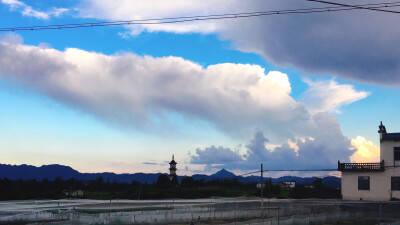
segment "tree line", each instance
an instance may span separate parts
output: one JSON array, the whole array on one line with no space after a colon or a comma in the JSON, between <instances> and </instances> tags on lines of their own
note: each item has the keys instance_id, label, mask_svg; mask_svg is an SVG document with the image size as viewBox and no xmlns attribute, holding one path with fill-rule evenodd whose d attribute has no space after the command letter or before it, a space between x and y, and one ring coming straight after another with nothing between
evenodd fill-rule
<instances>
[{"instance_id":1,"label":"tree line","mask_svg":"<svg viewBox=\"0 0 400 225\"><path fill-rule=\"evenodd\" d=\"M155 183L141 183L137 181L133 181L130 183L119 183L106 180L100 177L95 180L87 181L77 180L73 178L65 180L59 177L51 181L44 179L40 181L34 180L10 180L6 178L0 180L0 200L50 199L71 198L101 199L105 200L112 199L172 199L176 198L187 199L197 198L224 197L260 196L260 189L256 188L256 183L243 183L234 178L232 179L217 179L206 181L204 179L196 180L189 176L183 177L179 184L176 178L171 180L166 174L161 174ZM296 185L295 189L282 188L278 185L272 183L271 178L265 182L264 192L264 196L270 198L274 197L279 198L309 198L313 197L326 198L340 198L340 190L333 189L329 188L322 184L322 180L316 180L313 189L306 188L301 185Z\"/></svg>"}]
</instances>

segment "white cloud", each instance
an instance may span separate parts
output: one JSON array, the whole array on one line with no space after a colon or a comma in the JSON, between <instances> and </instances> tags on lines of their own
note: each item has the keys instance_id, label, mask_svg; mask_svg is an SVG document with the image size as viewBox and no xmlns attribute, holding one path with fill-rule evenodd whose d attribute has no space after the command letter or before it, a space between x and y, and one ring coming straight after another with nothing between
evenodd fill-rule
<instances>
[{"instance_id":1,"label":"white cloud","mask_svg":"<svg viewBox=\"0 0 400 225\"><path fill-rule=\"evenodd\" d=\"M113 123L132 127L151 130L158 126L165 129L165 126L173 127L176 121L170 119L171 115L177 115L188 123L196 120L209 122L221 130L236 135L246 135L256 128L260 129L277 143L293 138L315 137L314 133L319 125L311 115L303 103L297 102L290 96L291 88L287 75L276 71L265 73L264 69L257 65L223 63L209 66L205 68L193 62L177 57L167 57L157 58L126 53L114 55L107 55L70 48L62 52L49 47L31 46L18 43L0 42L0 76L5 79L15 81L61 102L97 116Z\"/></svg>"},{"instance_id":2,"label":"white cloud","mask_svg":"<svg viewBox=\"0 0 400 225\"><path fill-rule=\"evenodd\" d=\"M46 47L25 45L17 42L0 42L0 78L10 82L16 82L30 89L41 93L62 103L76 108L118 125L134 127L135 129L152 131L158 129L172 131L176 121L168 119L171 114L178 115L185 120L185 124L194 123L199 120L209 122L228 134L246 136L256 128L260 129L246 147L247 153L242 153L228 148L211 146L203 149L198 148L191 159L197 163L222 166L226 163L243 168L249 168L259 161L266 162L272 167L320 167L330 165L338 160L348 160L350 153L350 141L342 134L336 117L325 112L310 113L303 103L295 101L291 96L291 86L286 74L275 71L266 73L262 67L256 65L224 63L209 66L205 68L193 62L177 57L168 57L156 58L149 56L140 56L130 53L123 53L115 55L108 55L71 48L61 51ZM212 164L207 164L205 160L212 158ZM274 145L267 140L264 135L269 137Z\"/></svg>"},{"instance_id":3,"label":"white cloud","mask_svg":"<svg viewBox=\"0 0 400 225\"><path fill-rule=\"evenodd\" d=\"M152 19L199 15L213 14L215 12L215 8L219 8L223 10L226 6L226 0L207 0L203 1L193 0L172 0L168 1L152 0L137 0L133 1L129 0L120 0L117 5L114 0L104 0L100 1L94 0L84 0L80 8L80 15L83 17L99 18L109 20L129 20ZM161 31L180 33L196 32L205 33L210 33L219 30L217 22L211 21L203 21L201 22L194 22L173 24L133 26L129 27L132 34L137 34L145 30L150 32Z\"/></svg>"},{"instance_id":4,"label":"white cloud","mask_svg":"<svg viewBox=\"0 0 400 225\"><path fill-rule=\"evenodd\" d=\"M194 119L210 121L219 128L231 133L245 133L257 126L265 127L273 124L277 126L282 124L281 130L287 129L292 121L297 121L304 112L303 105L290 97L291 88L287 75L279 72L271 72L265 74L264 69L256 65L232 64L228 63L213 65L204 68L197 64L178 57L171 57L155 58L148 56L143 57L129 53L108 56L103 54L75 49L67 49L63 52L53 49L20 44L0 43L0 73L3 78L16 81L59 101L118 124L140 128L150 127L161 121L168 121L168 114L176 113L188 119Z\"/></svg>"},{"instance_id":5,"label":"white cloud","mask_svg":"<svg viewBox=\"0 0 400 225\"><path fill-rule=\"evenodd\" d=\"M326 114L314 115L313 119L326 129L331 129L331 131L322 132L312 139L308 138L303 139L297 138L289 141L289 144L285 144L272 150L268 148L268 140L261 131L256 131L253 137L246 146L247 154L241 154L230 149L222 147L216 148L213 146L202 149L196 149L195 153L189 155L193 164L202 164L210 168L221 168L241 170L252 170L257 169L262 162L265 169L335 169L337 165L337 160L347 161L353 152L350 142L341 132L337 120L324 120L328 117L334 117ZM318 133L320 130L316 130Z\"/></svg>"},{"instance_id":6,"label":"white cloud","mask_svg":"<svg viewBox=\"0 0 400 225\"><path fill-rule=\"evenodd\" d=\"M269 61L281 66L292 66L313 73L328 73L363 82L400 86L400 62L399 41L400 29L392 29L400 24L396 15L362 10L354 10L341 12L317 13L302 15L278 15L263 17L239 19L206 21L174 24L133 26L128 28L134 34L144 31L163 31L179 33L185 32L208 33L216 33L223 39L232 40L238 49L249 52L255 52L262 55ZM315 2L284 0L266 2L262 0L249 0L245 1L235 0L206 0L202 1L194 0L175 0L167 2L163 0L127 0L119 1L117 5L113 0L84 0L80 8L81 16L109 20L141 19L201 15L278 10L319 7L325 6ZM367 1L356 0L352 4L380 3L385 1Z\"/></svg>"},{"instance_id":7,"label":"white cloud","mask_svg":"<svg viewBox=\"0 0 400 225\"><path fill-rule=\"evenodd\" d=\"M241 162L243 160L241 156L237 153L228 148L227 148L211 146L203 149L198 148L195 150L195 154L191 158L191 163L198 164L208 164L210 165L214 164L229 163L229 164Z\"/></svg>"},{"instance_id":8,"label":"white cloud","mask_svg":"<svg viewBox=\"0 0 400 225\"><path fill-rule=\"evenodd\" d=\"M309 86L308 90L304 94L304 100L308 108L316 112L334 112L339 113L340 107L347 105L360 100L367 97L369 94L368 92L360 91L356 91L352 85L344 84L338 84L335 80L325 81L313 81L306 79L305 81Z\"/></svg>"},{"instance_id":9,"label":"white cloud","mask_svg":"<svg viewBox=\"0 0 400 225\"><path fill-rule=\"evenodd\" d=\"M47 11L45 12L33 9L32 7L26 4L21 1L15 0L1 0L1 4L2 3L9 6L11 10L12 11L20 11L23 16L34 17L40 19L48 19L51 17L58 17L62 14L68 11L68 9L64 8L59 8L53 7Z\"/></svg>"},{"instance_id":10,"label":"white cloud","mask_svg":"<svg viewBox=\"0 0 400 225\"><path fill-rule=\"evenodd\" d=\"M371 141L366 140L364 137L358 136L355 138L350 140L352 145L356 150L352 156L350 158L352 163L353 162L361 163L372 162L379 162L380 160L380 150L378 146L377 146Z\"/></svg>"},{"instance_id":11,"label":"white cloud","mask_svg":"<svg viewBox=\"0 0 400 225\"><path fill-rule=\"evenodd\" d=\"M0 43L5 43L18 44L22 44L23 42L23 40L21 36L14 33L9 33L4 35L0 34Z\"/></svg>"}]
</instances>

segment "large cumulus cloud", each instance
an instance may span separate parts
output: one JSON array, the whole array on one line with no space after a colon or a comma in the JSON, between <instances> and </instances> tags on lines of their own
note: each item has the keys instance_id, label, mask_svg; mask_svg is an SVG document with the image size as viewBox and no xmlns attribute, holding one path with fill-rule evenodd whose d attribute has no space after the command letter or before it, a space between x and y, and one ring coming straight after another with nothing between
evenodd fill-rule
<instances>
[{"instance_id":1,"label":"large cumulus cloud","mask_svg":"<svg viewBox=\"0 0 400 225\"><path fill-rule=\"evenodd\" d=\"M211 65L205 68L193 62L177 57L168 57L156 58L148 56L139 56L132 53L123 53L115 55L108 55L71 48L64 51L43 47L31 46L12 41L0 43L0 77L9 81L14 81L59 101L117 124L134 127L138 129L153 129L157 124L164 128L169 123L173 126L176 115L188 123L195 121L207 121L217 128L231 134L247 134L257 127L264 131L269 137L285 139L300 136L311 136L319 125L313 118L304 104L296 101L290 96L291 86L286 74L275 71L266 74L263 68L257 65L237 64L230 63ZM325 97L341 105L339 101L347 101L348 98L336 100L335 96L340 96L340 93L334 92L332 97L324 93ZM351 85L349 94L359 97L361 92L355 91ZM335 83L338 91L342 85ZM318 91L312 92L318 96Z\"/></svg>"},{"instance_id":2,"label":"large cumulus cloud","mask_svg":"<svg viewBox=\"0 0 400 225\"><path fill-rule=\"evenodd\" d=\"M289 125L307 116L307 112L302 103L298 103L290 96L291 88L287 75L279 72L271 72L265 74L264 69L256 65L232 64L228 63L213 65L204 68L198 64L176 57L169 57L157 58L146 56L142 57L131 53L124 53L116 55L107 55L75 49L68 49L64 51L21 44L17 42L2 42L0 46L0 75L3 79L16 82L59 101L117 124L143 129L153 129L155 125L160 124L162 128L173 116L177 114L187 122L198 120L207 121L214 125L218 128L232 134L249 131L256 126L263 128L281 126L281 132L290 135Z\"/></svg>"},{"instance_id":3,"label":"large cumulus cloud","mask_svg":"<svg viewBox=\"0 0 400 225\"><path fill-rule=\"evenodd\" d=\"M258 168L261 162L264 164L264 168L269 169L317 169L336 168L337 160L349 162L349 158L354 152L350 140L342 134L337 120L334 116L324 113L317 113L310 118L317 126L314 127L314 132L313 136L301 138L295 138L291 139L286 143L273 149L268 146L269 141L260 130L255 131L253 137L245 147L246 153L241 153L238 151L224 147L207 147L203 149L197 148L195 153L190 155L191 163L206 165L207 167L222 168L237 170L253 170Z\"/></svg>"},{"instance_id":4,"label":"large cumulus cloud","mask_svg":"<svg viewBox=\"0 0 400 225\"><path fill-rule=\"evenodd\" d=\"M379 162L380 160L380 148L371 141L366 140L364 137L358 136L357 137L351 140L351 144L353 145L356 150L356 151L351 157L351 161L354 162L362 163L375 162Z\"/></svg>"},{"instance_id":5,"label":"large cumulus cloud","mask_svg":"<svg viewBox=\"0 0 400 225\"><path fill-rule=\"evenodd\" d=\"M166 129L169 133L179 117L187 124L203 121L208 122L220 130L231 135L247 135L258 128L253 139L246 146L247 152L241 154L227 147L219 147L211 146L204 149L198 149L191 156L192 164L202 164L211 166L215 164L241 168L253 168L255 162L264 162L273 168L316 167L331 165L338 160L348 161L351 151L350 141L342 134L336 117L326 112L332 110L337 112L337 107L366 97L365 93L354 90L353 86L340 84L332 81L328 82L332 92L311 87L319 82L308 81L311 88L309 93L318 96L320 100L330 106L324 111L324 107L316 111L309 110L306 104L297 101L291 97L291 85L286 74L276 71L266 73L262 67L256 65L234 64L228 63L212 65L205 68L193 62L177 57L166 57L156 58L149 56L139 56L132 53L124 53L113 55L108 55L71 48L61 51L46 47L33 46L23 44L18 36L9 36L0 43L0 78L8 82L14 82L27 88L112 123L140 130ZM266 137L274 141L270 145ZM277 146L274 150L267 146Z\"/></svg>"},{"instance_id":6,"label":"large cumulus cloud","mask_svg":"<svg viewBox=\"0 0 400 225\"><path fill-rule=\"evenodd\" d=\"M134 34L144 30L151 31L217 33L223 39L232 40L237 48L246 51L259 53L268 60L282 66L293 66L312 73L328 73L363 82L400 86L400 52L399 29L392 29L400 25L396 14L364 10L353 10L352 11L306 14L308 15L280 15L247 19L224 20L179 24L137 26L129 28ZM161 0L152 0L121 1L117 4L110 0L85 0L81 5L81 16L112 20L154 18L194 15L201 15L225 13L275 10L318 7L327 6L314 2L286 0L274 1L251 0L247 1L233 0L204 1L190 0L180 0L168 1L168 4ZM350 3L355 4L379 3L385 1L365 1L357 0Z\"/></svg>"}]
</instances>

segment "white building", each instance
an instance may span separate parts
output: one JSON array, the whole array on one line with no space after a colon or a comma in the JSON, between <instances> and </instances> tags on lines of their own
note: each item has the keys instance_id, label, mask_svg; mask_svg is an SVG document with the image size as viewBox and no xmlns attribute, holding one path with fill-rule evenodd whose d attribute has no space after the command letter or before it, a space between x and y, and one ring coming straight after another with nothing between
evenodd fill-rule
<instances>
[{"instance_id":1,"label":"white building","mask_svg":"<svg viewBox=\"0 0 400 225\"><path fill-rule=\"evenodd\" d=\"M295 188L296 183L294 182L296 181L284 181L276 183L282 188L291 188L291 189Z\"/></svg>"},{"instance_id":2,"label":"white building","mask_svg":"<svg viewBox=\"0 0 400 225\"><path fill-rule=\"evenodd\" d=\"M400 133L387 133L385 127L381 122L378 133L380 134L380 162L372 163L342 163L338 162L338 170L342 172L342 197L346 200L360 200L387 201L393 199L400 199Z\"/></svg>"}]
</instances>

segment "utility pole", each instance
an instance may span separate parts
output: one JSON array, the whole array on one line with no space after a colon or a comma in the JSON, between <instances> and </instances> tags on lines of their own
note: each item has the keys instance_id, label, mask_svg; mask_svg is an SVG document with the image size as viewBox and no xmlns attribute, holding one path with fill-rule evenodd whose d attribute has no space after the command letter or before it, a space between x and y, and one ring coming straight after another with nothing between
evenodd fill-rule
<instances>
[{"instance_id":1,"label":"utility pole","mask_svg":"<svg viewBox=\"0 0 400 225\"><path fill-rule=\"evenodd\" d=\"M263 165L261 162L261 183L260 181L261 186L260 191L261 189L261 202L262 216L263 222L264 220L264 214L263 199Z\"/></svg>"},{"instance_id":2,"label":"utility pole","mask_svg":"<svg viewBox=\"0 0 400 225\"><path fill-rule=\"evenodd\" d=\"M261 183L261 189L260 187L261 191L261 206L263 209L263 164L261 164L261 180L260 185Z\"/></svg>"}]
</instances>

